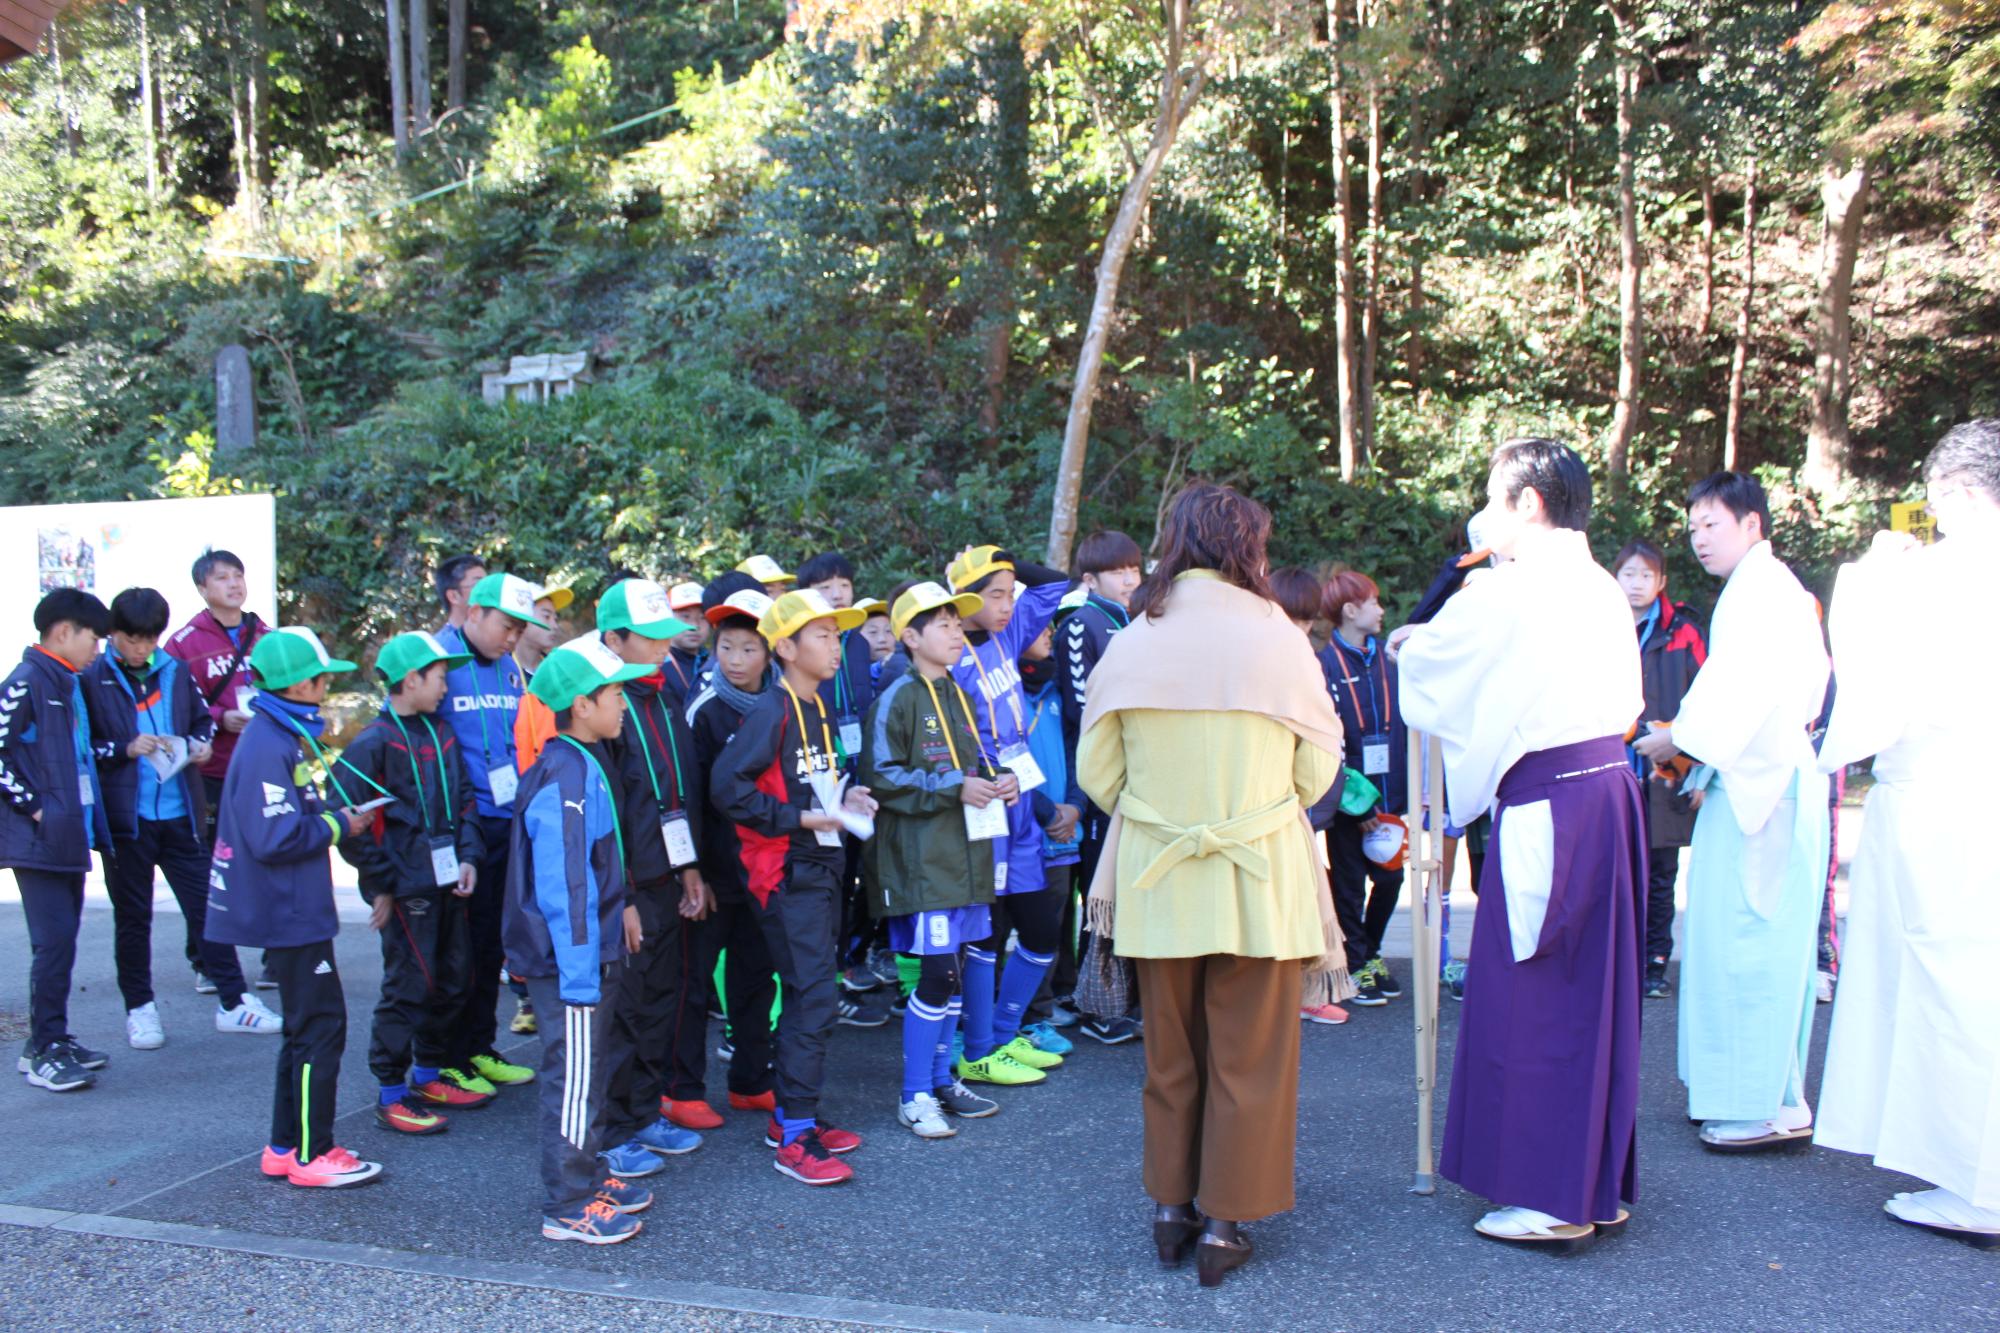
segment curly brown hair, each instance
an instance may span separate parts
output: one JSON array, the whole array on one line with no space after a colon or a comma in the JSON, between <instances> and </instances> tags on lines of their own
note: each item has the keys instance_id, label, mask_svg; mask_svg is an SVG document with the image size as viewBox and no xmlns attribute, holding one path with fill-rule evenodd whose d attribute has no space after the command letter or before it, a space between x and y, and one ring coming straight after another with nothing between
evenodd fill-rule
<instances>
[{"instance_id":1,"label":"curly brown hair","mask_svg":"<svg viewBox=\"0 0 2000 1333\"><path fill-rule=\"evenodd\" d=\"M1229 582L1268 599L1272 596L1266 575L1267 549L1273 521L1269 509L1229 487L1207 482L1191 482L1172 499L1158 541L1160 555L1156 567L1133 596L1131 614L1157 617L1164 613L1176 576L1191 570L1214 570Z\"/></svg>"}]
</instances>

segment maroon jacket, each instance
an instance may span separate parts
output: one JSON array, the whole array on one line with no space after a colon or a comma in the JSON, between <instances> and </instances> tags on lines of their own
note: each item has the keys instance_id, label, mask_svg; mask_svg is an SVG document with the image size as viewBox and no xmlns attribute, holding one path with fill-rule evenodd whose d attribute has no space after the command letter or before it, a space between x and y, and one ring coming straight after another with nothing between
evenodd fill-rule
<instances>
[{"instance_id":1,"label":"maroon jacket","mask_svg":"<svg viewBox=\"0 0 2000 1333\"><path fill-rule=\"evenodd\" d=\"M203 775L220 780L225 774L239 736L221 726L223 714L237 705L240 690L251 683L249 660L252 648L266 628L255 614L245 610L241 624L242 638L240 649L206 606L166 641L165 650L183 664L215 723L212 757L199 767Z\"/></svg>"}]
</instances>

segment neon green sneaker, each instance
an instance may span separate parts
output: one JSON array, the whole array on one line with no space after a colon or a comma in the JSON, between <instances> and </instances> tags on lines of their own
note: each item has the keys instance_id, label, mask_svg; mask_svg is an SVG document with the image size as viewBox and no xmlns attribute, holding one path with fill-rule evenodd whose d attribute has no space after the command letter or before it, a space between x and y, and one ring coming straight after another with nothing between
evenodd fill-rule
<instances>
[{"instance_id":1,"label":"neon green sneaker","mask_svg":"<svg viewBox=\"0 0 2000 1333\"><path fill-rule=\"evenodd\" d=\"M1061 1066L1065 1062L1062 1056L1040 1049L1026 1036L1019 1035L998 1049L998 1053L1032 1069L1045 1070Z\"/></svg>"},{"instance_id":2,"label":"neon green sneaker","mask_svg":"<svg viewBox=\"0 0 2000 1333\"><path fill-rule=\"evenodd\" d=\"M472 1062L476 1071L491 1083L506 1086L525 1084L535 1080L535 1071L528 1067L510 1063L496 1055L488 1054L479 1054L472 1057Z\"/></svg>"},{"instance_id":3,"label":"neon green sneaker","mask_svg":"<svg viewBox=\"0 0 2000 1333\"><path fill-rule=\"evenodd\" d=\"M970 1061L962 1058L956 1062L955 1069L960 1080L1010 1086L1028 1085L1045 1081L1046 1075L1041 1071L1022 1064L1012 1059L1002 1050L997 1050L977 1061Z\"/></svg>"},{"instance_id":4,"label":"neon green sneaker","mask_svg":"<svg viewBox=\"0 0 2000 1333\"><path fill-rule=\"evenodd\" d=\"M443 1081L462 1090L488 1097L496 1095L497 1089L493 1083L476 1073L470 1073L457 1068L444 1068L439 1071L439 1077Z\"/></svg>"}]
</instances>

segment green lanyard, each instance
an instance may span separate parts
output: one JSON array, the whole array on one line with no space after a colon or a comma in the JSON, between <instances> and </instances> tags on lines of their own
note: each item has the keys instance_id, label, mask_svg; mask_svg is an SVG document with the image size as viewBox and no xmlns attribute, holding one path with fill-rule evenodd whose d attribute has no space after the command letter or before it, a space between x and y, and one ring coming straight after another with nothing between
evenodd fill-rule
<instances>
[{"instance_id":1,"label":"green lanyard","mask_svg":"<svg viewBox=\"0 0 2000 1333\"><path fill-rule=\"evenodd\" d=\"M646 765L656 804L664 804L654 764L650 756L650 748L646 743L644 724L644 703L634 705L640 716L639 747ZM670 718L665 734L673 768L678 807L685 813L685 797L676 743L673 738L673 729Z\"/></svg>"},{"instance_id":2,"label":"green lanyard","mask_svg":"<svg viewBox=\"0 0 2000 1333\"><path fill-rule=\"evenodd\" d=\"M431 827L421 776L414 754L413 744L401 719L392 709L389 714L405 740L406 750L416 787L420 815L427 835ZM445 821L448 827L452 822L452 815L449 783L438 736L428 717L422 719L432 740L439 773L439 789L444 807Z\"/></svg>"},{"instance_id":3,"label":"green lanyard","mask_svg":"<svg viewBox=\"0 0 2000 1333\"><path fill-rule=\"evenodd\" d=\"M294 720L286 716L285 723L311 750L321 769L322 777L333 785L345 807L352 807L355 803L339 782L333 771L332 764L311 735ZM347 767L381 795L387 797L393 796L387 790L343 758L339 761Z\"/></svg>"},{"instance_id":4,"label":"green lanyard","mask_svg":"<svg viewBox=\"0 0 2000 1333\"><path fill-rule=\"evenodd\" d=\"M624 860L622 834L615 793L601 764L593 753L584 745L568 735L559 733L558 738L567 742L587 759L603 785L614 828L615 841L619 850L621 879L624 871Z\"/></svg>"}]
</instances>

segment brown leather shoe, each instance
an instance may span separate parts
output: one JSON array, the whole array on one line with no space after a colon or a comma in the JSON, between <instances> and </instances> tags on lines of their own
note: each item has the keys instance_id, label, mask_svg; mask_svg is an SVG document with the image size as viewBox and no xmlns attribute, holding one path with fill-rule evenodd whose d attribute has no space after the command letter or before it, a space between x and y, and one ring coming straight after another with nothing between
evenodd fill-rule
<instances>
[{"instance_id":1,"label":"brown leather shoe","mask_svg":"<svg viewBox=\"0 0 2000 1333\"><path fill-rule=\"evenodd\" d=\"M1160 1263L1165 1267L1177 1267L1185 1257L1203 1223L1203 1219L1192 1203L1176 1205L1161 1205L1156 1208L1153 1224L1153 1235Z\"/></svg>"},{"instance_id":2,"label":"brown leather shoe","mask_svg":"<svg viewBox=\"0 0 2000 1333\"><path fill-rule=\"evenodd\" d=\"M1227 1240L1217 1235L1205 1233L1200 1236L1196 1246L1197 1269L1200 1285L1205 1288L1219 1286L1225 1275L1246 1263L1251 1256L1253 1248L1249 1237L1239 1232L1234 1240Z\"/></svg>"}]
</instances>

